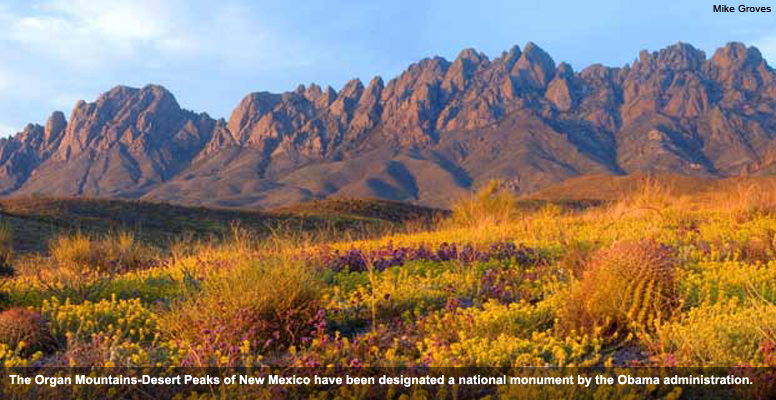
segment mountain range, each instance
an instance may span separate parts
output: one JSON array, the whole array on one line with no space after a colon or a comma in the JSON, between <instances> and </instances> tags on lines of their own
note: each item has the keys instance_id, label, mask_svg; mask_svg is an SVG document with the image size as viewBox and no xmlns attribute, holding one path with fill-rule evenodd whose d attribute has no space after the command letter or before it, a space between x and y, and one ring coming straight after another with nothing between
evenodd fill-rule
<instances>
[{"instance_id":1,"label":"mountain range","mask_svg":"<svg viewBox=\"0 0 776 400\"><path fill-rule=\"evenodd\" d=\"M373 197L442 207L492 178L502 179L516 194L530 193L573 177L591 174L627 175L636 172L672 173L709 178L745 175L764 175L776 173L776 74L756 48L730 42L710 56L683 42L655 52L642 51L632 64L614 68L596 64L577 72L567 63L557 64L549 54L529 41L522 49L516 46L493 59L473 49L463 50L453 62L439 57L422 59L388 82L377 76L366 85L356 78L338 90L313 84L285 93L252 92L245 97L226 120L182 109L171 92L153 84L140 89L118 85L92 102L78 101L68 118L60 111L53 112L45 125L30 124L14 136L0 139L0 196L32 196L134 198L186 204L237 207L274 207L332 196Z\"/></svg>"}]
</instances>

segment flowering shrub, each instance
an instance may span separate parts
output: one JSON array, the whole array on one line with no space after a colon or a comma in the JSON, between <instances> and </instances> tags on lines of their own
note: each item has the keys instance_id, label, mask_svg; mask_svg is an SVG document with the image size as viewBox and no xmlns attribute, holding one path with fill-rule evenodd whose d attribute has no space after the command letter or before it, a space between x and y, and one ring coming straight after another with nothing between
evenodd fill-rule
<instances>
[{"instance_id":1,"label":"flowering shrub","mask_svg":"<svg viewBox=\"0 0 776 400\"><path fill-rule=\"evenodd\" d=\"M244 346L259 352L282 349L290 345L307 342L324 317L317 304L320 287L317 279L309 268L294 263L268 260L262 263L248 262L219 280L212 281L203 287L201 292L194 292L162 316L162 328L175 340L190 349L190 356L184 360L184 364L196 366L232 365L238 362L241 357L240 349Z\"/></svg>"},{"instance_id":2,"label":"flowering shrub","mask_svg":"<svg viewBox=\"0 0 776 400\"><path fill-rule=\"evenodd\" d=\"M62 342L69 337L88 342L95 335L102 337L109 337L141 343L150 343L158 333L157 328L158 320L155 314L143 305L138 299L126 300L118 300L115 296L111 299L95 302L86 301L80 304L73 304L68 301L62 303L56 298L43 302L41 313L48 318L52 334Z\"/></svg>"},{"instance_id":3,"label":"flowering shrub","mask_svg":"<svg viewBox=\"0 0 776 400\"><path fill-rule=\"evenodd\" d=\"M658 327L655 340L651 345L659 360L663 363L667 360L676 365L711 366L730 366L737 365L770 366L773 361L772 348L769 344L776 336L776 306L772 304L746 304L734 299L709 304L705 304L690 310L677 321L664 323Z\"/></svg>"},{"instance_id":4,"label":"flowering shrub","mask_svg":"<svg viewBox=\"0 0 776 400\"><path fill-rule=\"evenodd\" d=\"M491 260L497 260L514 259L517 264L522 265L535 264L545 262L537 251L522 245L516 245L512 242L496 242L483 249L478 249L471 245L458 245L445 242L434 248L421 244L416 247L395 247L391 244L383 248L366 252L353 248L343 253L338 250L327 252L325 248L316 255L308 255L308 262L321 268L337 272L341 271L360 272L367 271L371 263L377 271L381 271L390 267L401 266L410 261L426 261L437 262L456 261L464 263L483 262Z\"/></svg>"},{"instance_id":5,"label":"flowering shrub","mask_svg":"<svg viewBox=\"0 0 776 400\"><path fill-rule=\"evenodd\" d=\"M769 367L776 365L776 245L773 212L730 213L714 204L680 202L661 191L645 191L617 204L571 213L552 205L501 223L472 226L449 224L430 231L392 234L364 241L332 242L302 249L295 245L265 245L249 235L236 235L235 243L209 245L135 268L113 268L131 259L133 240L115 241L113 251L75 234L55 259L63 265L75 259L77 268L49 268L45 257L29 259L41 268L25 266L2 287L13 310L0 315L0 366L178 367L183 366L238 366L281 369L303 367L321 371L401 366L415 371L431 367L611 366L746 366ZM601 386L588 393L590 398L676 398L681 394L671 387L639 388ZM570 398L581 394L563 388L516 385L491 390L485 394L510 399L543 394L547 398ZM375 393L354 387L299 397L336 398L398 397L405 393ZM467 398L466 393L414 387L408 398ZM215 393L222 398L282 398L287 392L231 392ZM28 336L3 339L3 326L30 327ZM41 346L35 337L45 337L47 331L51 345Z\"/></svg>"},{"instance_id":6,"label":"flowering shrub","mask_svg":"<svg viewBox=\"0 0 776 400\"><path fill-rule=\"evenodd\" d=\"M726 301L732 299L743 301L750 297L754 296L772 303L776 302L776 261L747 263L742 261L702 261L689 270L683 272L679 283L686 306L695 306Z\"/></svg>"}]
</instances>

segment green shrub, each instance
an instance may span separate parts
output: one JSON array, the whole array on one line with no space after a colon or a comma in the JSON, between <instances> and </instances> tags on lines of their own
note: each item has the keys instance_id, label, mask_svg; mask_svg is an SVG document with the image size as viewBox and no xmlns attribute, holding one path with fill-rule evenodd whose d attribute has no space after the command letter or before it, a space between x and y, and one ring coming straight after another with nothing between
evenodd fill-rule
<instances>
[{"instance_id":1,"label":"green shrub","mask_svg":"<svg viewBox=\"0 0 776 400\"><path fill-rule=\"evenodd\" d=\"M580 280L573 283L569 292L569 297L560 311L561 327L567 330L574 330L584 333L638 332L652 330L656 321L670 317L678 307L678 292L675 274L676 260L671 248L649 240L618 243L597 253L589 263Z\"/></svg>"},{"instance_id":2,"label":"green shrub","mask_svg":"<svg viewBox=\"0 0 776 400\"><path fill-rule=\"evenodd\" d=\"M15 307L0 313L0 342L16 349L22 342L24 343L23 354L31 354L38 351L46 351L51 350L54 346L54 341L45 320L41 314L28 308Z\"/></svg>"},{"instance_id":3,"label":"green shrub","mask_svg":"<svg viewBox=\"0 0 776 400\"><path fill-rule=\"evenodd\" d=\"M454 225L469 227L491 225L496 225L514 221L518 215L515 196L504 187L503 183L497 180L491 180L470 198L461 199L452 206L452 215L451 220Z\"/></svg>"}]
</instances>

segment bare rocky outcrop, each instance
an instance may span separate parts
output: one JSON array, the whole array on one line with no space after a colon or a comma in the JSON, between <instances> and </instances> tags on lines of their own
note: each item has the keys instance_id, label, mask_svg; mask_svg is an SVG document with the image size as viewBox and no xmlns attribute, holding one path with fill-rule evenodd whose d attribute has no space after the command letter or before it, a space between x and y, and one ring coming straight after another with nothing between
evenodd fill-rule
<instances>
[{"instance_id":1,"label":"bare rocky outcrop","mask_svg":"<svg viewBox=\"0 0 776 400\"><path fill-rule=\"evenodd\" d=\"M439 57L423 59L388 81L376 76L367 83L355 78L338 90L311 84L286 93L254 92L243 98L226 121L182 109L170 92L153 84L140 89L118 86L91 103L78 101L67 120L62 112L54 112L43 127L32 123L13 137L0 139L0 195L81 195L159 199L185 203L236 206L269 206L335 195L373 196L441 206L490 178L504 178L516 192L528 192L574 176L589 173L621 174L642 171L670 172L706 176L775 173L776 164L776 75L756 48L732 42L717 50L711 58L689 44L679 43L655 52L642 51L632 64L617 68L593 65L576 72L568 63L559 63L533 42L521 47L515 46L492 59L473 49L464 49L452 62Z\"/></svg>"}]
</instances>

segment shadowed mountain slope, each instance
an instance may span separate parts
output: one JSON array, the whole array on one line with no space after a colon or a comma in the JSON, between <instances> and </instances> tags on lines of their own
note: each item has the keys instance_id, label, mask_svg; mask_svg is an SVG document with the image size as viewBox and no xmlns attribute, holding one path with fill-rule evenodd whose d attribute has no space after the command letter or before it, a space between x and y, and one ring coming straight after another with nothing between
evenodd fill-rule
<instances>
[{"instance_id":1,"label":"shadowed mountain slope","mask_svg":"<svg viewBox=\"0 0 776 400\"><path fill-rule=\"evenodd\" d=\"M170 246L184 238L207 241L224 239L231 236L236 225L260 238L278 234L310 234L314 237L338 237L344 230L355 236L384 231L399 227L399 223L432 221L449 213L443 210L417 206L405 203L363 199L327 199L275 210L264 211L182 206L156 202L85 198L75 199L53 198L15 198L0 200L0 222L12 227L14 249L23 252L35 251L47 252L49 240L63 234L83 233L88 236L99 237L126 231L135 233L138 239L158 247Z\"/></svg>"}]
</instances>

